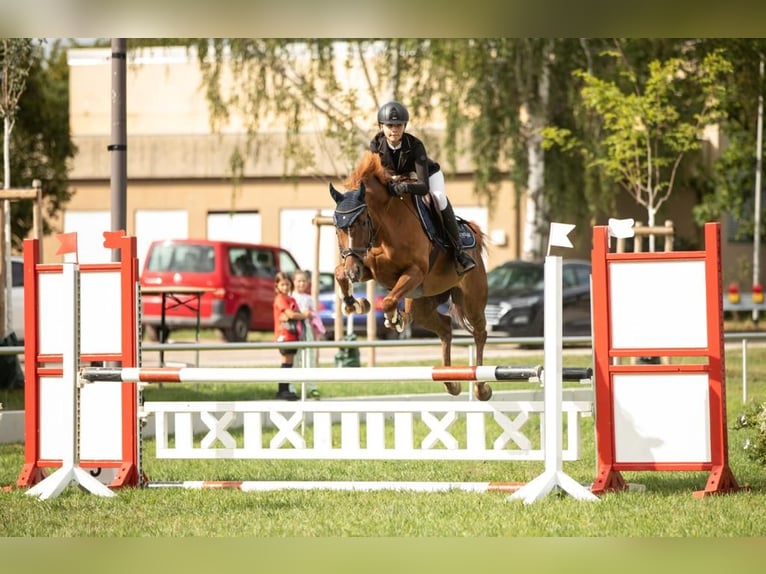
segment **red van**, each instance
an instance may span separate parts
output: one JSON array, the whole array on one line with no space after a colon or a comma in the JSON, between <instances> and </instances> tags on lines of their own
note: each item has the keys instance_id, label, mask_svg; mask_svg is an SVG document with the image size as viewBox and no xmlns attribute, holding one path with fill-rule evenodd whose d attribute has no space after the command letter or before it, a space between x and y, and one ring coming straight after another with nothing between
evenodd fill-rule
<instances>
[{"instance_id":1,"label":"red van","mask_svg":"<svg viewBox=\"0 0 766 574\"><path fill-rule=\"evenodd\" d=\"M199 327L220 329L228 342L246 341L249 331L268 331L273 329L274 275L280 271L293 274L299 267L294 258L288 251L277 246L199 239L173 239L153 242L148 249L140 279L142 308L142 325L152 330L158 340L166 341L171 330L182 328L195 328L199 317Z\"/></svg>"}]
</instances>

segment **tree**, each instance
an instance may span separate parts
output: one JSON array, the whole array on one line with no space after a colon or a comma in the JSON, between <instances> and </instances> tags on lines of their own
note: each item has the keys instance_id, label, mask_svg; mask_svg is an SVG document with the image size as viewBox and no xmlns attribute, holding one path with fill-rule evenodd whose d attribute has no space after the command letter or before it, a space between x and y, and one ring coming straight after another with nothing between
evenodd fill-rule
<instances>
[{"instance_id":1,"label":"tree","mask_svg":"<svg viewBox=\"0 0 766 574\"><path fill-rule=\"evenodd\" d=\"M695 84L695 47L702 42L685 39L594 39L526 38L333 40L329 39L165 39L164 44L184 44L197 52L216 129L238 115L248 134L247 143L231 155L231 173L235 183L246 171L246 165L265 151L262 145L278 118L287 138L282 154L285 175L342 176L352 168L375 128L374 110L388 98L400 99L410 108L411 121L447 174L455 172L458 158L468 154L472 161L476 197L491 209L497 187L505 180L512 181L517 197L516 214L527 213L527 221L518 220L517 244L523 244L523 258L541 257L547 222L555 218L595 220L601 214L612 211L615 196L609 184L618 175L607 169L608 144L616 140L607 123L583 99L586 75L571 75L578 69L647 101L651 62L681 62L687 77L673 81L673 97L666 95L670 106L682 110L684 119L699 99L699 85ZM569 131L581 144L579 156L560 146L543 145L542 128L548 124ZM336 174L316 174L317 154L325 154L335 162ZM664 146L652 168L664 172L671 167L661 165L669 146ZM436 141L427 128L435 124L446 137ZM157 40L131 41L131 46L157 45ZM307 145L302 137L309 129L315 134ZM611 46L612 54L607 58L598 56ZM664 135L652 134L655 142L662 142ZM363 79L352 84L351 77Z\"/></svg>"},{"instance_id":2,"label":"tree","mask_svg":"<svg viewBox=\"0 0 766 574\"><path fill-rule=\"evenodd\" d=\"M21 186L28 187L35 178L43 182L44 214L49 218L53 218L63 209L73 193L68 181L71 161L78 151L72 140L69 122L69 71L66 52L66 42L55 41L47 45L45 53L38 51L33 59L27 80L27 88L19 100L19 107L12 139L14 153L10 155L11 172L13 179ZM28 236L32 226L32 202L15 202L12 206L12 237L14 249L21 250L23 238ZM43 233L51 233L51 227L45 222Z\"/></svg>"},{"instance_id":3,"label":"tree","mask_svg":"<svg viewBox=\"0 0 766 574\"><path fill-rule=\"evenodd\" d=\"M581 153L589 167L598 168L610 180L620 185L641 205L646 208L648 226L654 226L656 212L672 193L681 161L687 153L700 148L704 128L722 119L722 104L726 87L725 76L732 72L732 66L719 50L710 52L701 59L677 57L650 62L645 83L641 83L622 52L615 50L607 54L621 64L621 74L626 90L615 80L604 80L585 70L574 72L584 83L581 94L584 107L598 117L603 134L600 145L601 155L597 155L569 130L553 126L545 129L545 146L557 146ZM655 248L650 235L650 250Z\"/></svg>"},{"instance_id":4,"label":"tree","mask_svg":"<svg viewBox=\"0 0 766 574\"><path fill-rule=\"evenodd\" d=\"M766 90L759 73L760 60L766 53L766 41L758 38L739 39L714 39L702 41L700 50L724 49L728 59L735 64L733 73L727 83L723 107L727 113L721 129L726 135L726 144L707 180L700 183L701 192L699 204L694 208L695 220L701 223L719 218L728 213L737 223L737 232L741 239L750 236L754 233L753 193L755 181L758 99ZM760 234L765 237L763 227Z\"/></svg>"},{"instance_id":5,"label":"tree","mask_svg":"<svg viewBox=\"0 0 766 574\"><path fill-rule=\"evenodd\" d=\"M75 155L76 149L71 139L69 123L68 67L63 42L56 41L42 49L43 41L30 39L13 39L28 47L27 61L20 57L18 50L15 57L25 71L23 76L25 89L19 90L15 106L10 106L11 97L2 100L10 104L5 109L9 112L6 117L11 125L6 133L2 154L5 171L5 186L10 187L10 182L19 187L30 187L34 178L43 181L44 213L49 217L55 216L63 207L71 195L68 185L68 163ZM32 226L32 205L30 201L12 202L10 209L10 235L13 248L19 250L23 239L27 236ZM0 297L0 310L9 325L11 317L6 311L5 297ZM0 260L1 271L5 270L3 256ZM11 88L11 82L2 81L5 87ZM49 227L44 223L44 232L50 232ZM11 59L3 59L4 63L10 64Z\"/></svg>"},{"instance_id":6,"label":"tree","mask_svg":"<svg viewBox=\"0 0 766 574\"><path fill-rule=\"evenodd\" d=\"M26 86L26 81L31 65L35 42L27 38L2 38L0 42L0 115L3 119L4 134L3 145L4 189L11 189L10 155L11 136L18 110L18 101ZM11 221L10 200L4 199L2 207L2 215L0 217L0 283L3 287L3 295L0 310L4 319L0 331L0 336L5 337L12 329L11 285L10 262L10 235Z\"/></svg>"}]
</instances>

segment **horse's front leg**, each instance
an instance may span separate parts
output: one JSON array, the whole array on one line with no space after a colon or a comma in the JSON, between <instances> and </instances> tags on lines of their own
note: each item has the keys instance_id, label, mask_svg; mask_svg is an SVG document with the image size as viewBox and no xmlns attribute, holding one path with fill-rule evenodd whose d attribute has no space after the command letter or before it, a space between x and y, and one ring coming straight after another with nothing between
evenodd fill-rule
<instances>
[{"instance_id":1,"label":"horse's front leg","mask_svg":"<svg viewBox=\"0 0 766 574\"><path fill-rule=\"evenodd\" d=\"M343 312L346 314L365 314L369 312L371 308L369 301L365 298L356 299L353 294L351 281L348 278L343 264L339 264L335 270L335 279L338 286L338 292L343 304Z\"/></svg>"},{"instance_id":2,"label":"horse's front leg","mask_svg":"<svg viewBox=\"0 0 766 574\"><path fill-rule=\"evenodd\" d=\"M400 313L399 308L399 300L422 283L424 275L422 271L416 267L412 267L400 276L394 286L382 300L381 306L385 316L385 326L389 328L395 328L400 334L411 321L410 305L405 299L405 311Z\"/></svg>"}]
</instances>

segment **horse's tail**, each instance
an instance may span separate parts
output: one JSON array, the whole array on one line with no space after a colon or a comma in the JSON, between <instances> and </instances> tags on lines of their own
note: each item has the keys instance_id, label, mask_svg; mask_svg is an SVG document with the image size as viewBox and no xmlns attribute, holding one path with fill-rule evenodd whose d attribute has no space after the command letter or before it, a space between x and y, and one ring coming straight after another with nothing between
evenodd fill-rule
<instances>
[{"instance_id":1,"label":"horse's tail","mask_svg":"<svg viewBox=\"0 0 766 574\"><path fill-rule=\"evenodd\" d=\"M458 325L462 328L466 330L473 336L474 330L473 325L468 321L463 312L461 307L457 306L451 299L450 302L448 312L454 324Z\"/></svg>"}]
</instances>

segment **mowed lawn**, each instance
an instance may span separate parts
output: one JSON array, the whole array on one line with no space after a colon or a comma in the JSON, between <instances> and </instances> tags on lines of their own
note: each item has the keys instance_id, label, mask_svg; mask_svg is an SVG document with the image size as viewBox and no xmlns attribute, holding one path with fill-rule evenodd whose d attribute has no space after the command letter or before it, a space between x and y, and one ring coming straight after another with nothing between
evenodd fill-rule
<instances>
[{"instance_id":1,"label":"mowed lawn","mask_svg":"<svg viewBox=\"0 0 766 574\"><path fill-rule=\"evenodd\" d=\"M741 350L727 352L727 399L730 465L739 484L748 487L740 492L697 499L691 493L705 488L708 472L623 472L626 481L642 488L603 496L596 502L581 501L557 492L529 506L504 494L451 491L446 493L291 491L257 493L232 490L120 489L113 498L101 498L71 486L57 498L41 501L14 487L0 494L0 536L5 537L358 537L483 537L512 538L545 537L766 537L766 469L748 458L743 445L755 435L731 428L742 410ZM202 461L155 460L152 439L145 441L145 470L151 481L210 480L507 481L527 482L543 472L543 462L297 461L206 460ZM271 398L275 385L198 385L146 390L145 400L223 400ZM581 460L563 463L565 473L588 486L596 475L594 418L585 417L581 423ZM755 346L748 351L748 394L751 400L766 401L766 348ZM322 384L323 398L351 393L368 394L434 391L433 384L370 386ZM23 463L23 445L0 445L0 486L15 484ZM530 351L530 357L493 360L497 364L542 364L542 352ZM565 361L568 366L589 365L590 356L584 354Z\"/></svg>"}]
</instances>

